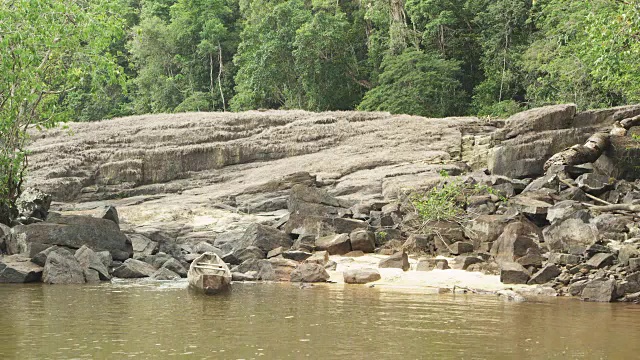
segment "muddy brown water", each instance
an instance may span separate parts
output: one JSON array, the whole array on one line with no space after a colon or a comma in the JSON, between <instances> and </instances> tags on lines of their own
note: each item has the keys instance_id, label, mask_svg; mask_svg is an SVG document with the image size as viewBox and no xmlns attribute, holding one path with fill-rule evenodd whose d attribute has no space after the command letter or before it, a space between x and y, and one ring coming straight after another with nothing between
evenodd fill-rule
<instances>
[{"instance_id":1,"label":"muddy brown water","mask_svg":"<svg viewBox=\"0 0 640 360\"><path fill-rule=\"evenodd\" d=\"M205 296L188 290L185 283L117 282L90 286L0 285L0 359L72 359L85 358L108 359L162 359L166 358L223 359L579 359L636 359L640 357L640 306L624 304L597 304L568 299L548 299L525 303L505 302L493 296L473 295L441 295L355 286L325 285L301 289L293 284L235 284L231 293L221 296Z\"/></svg>"}]
</instances>

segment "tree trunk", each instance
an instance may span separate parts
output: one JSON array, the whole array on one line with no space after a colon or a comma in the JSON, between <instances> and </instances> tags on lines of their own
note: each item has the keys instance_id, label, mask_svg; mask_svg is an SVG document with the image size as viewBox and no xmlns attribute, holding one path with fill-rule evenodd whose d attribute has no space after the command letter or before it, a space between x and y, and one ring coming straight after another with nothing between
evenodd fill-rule
<instances>
[{"instance_id":1,"label":"tree trunk","mask_svg":"<svg viewBox=\"0 0 640 360\"><path fill-rule=\"evenodd\" d=\"M544 165L544 169L545 173L551 167L556 165L565 166L578 165L596 161L602 154L604 150L609 144L609 136L605 133L598 133L591 136L584 145L575 145L571 147L553 155Z\"/></svg>"}]
</instances>

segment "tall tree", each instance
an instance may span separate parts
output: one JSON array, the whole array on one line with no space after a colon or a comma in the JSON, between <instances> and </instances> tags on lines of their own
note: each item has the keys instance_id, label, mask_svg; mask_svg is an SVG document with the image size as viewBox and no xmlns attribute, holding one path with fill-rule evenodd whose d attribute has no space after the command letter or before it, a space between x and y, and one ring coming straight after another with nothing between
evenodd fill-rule
<instances>
[{"instance_id":1,"label":"tall tree","mask_svg":"<svg viewBox=\"0 0 640 360\"><path fill-rule=\"evenodd\" d=\"M79 87L88 79L95 82L117 83L124 72L107 50L123 26L118 17L113 15L118 13L118 4L110 1L97 0L93 1L65 0L34 1L26 0L1 0L0 5L0 113L0 204L11 207L20 193L27 156L25 147L28 139L27 131L33 127L47 127L67 118L63 108L65 95Z\"/></svg>"}]
</instances>

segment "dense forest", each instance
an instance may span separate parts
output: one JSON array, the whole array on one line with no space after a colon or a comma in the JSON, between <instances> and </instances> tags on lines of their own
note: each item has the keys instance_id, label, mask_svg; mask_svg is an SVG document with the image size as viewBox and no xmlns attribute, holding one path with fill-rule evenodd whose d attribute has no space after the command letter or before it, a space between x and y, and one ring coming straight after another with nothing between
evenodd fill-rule
<instances>
[{"instance_id":1,"label":"dense forest","mask_svg":"<svg viewBox=\"0 0 640 360\"><path fill-rule=\"evenodd\" d=\"M640 101L640 4L633 0L538 0L335 0L136 0L2 1L5 11L16 13L14 7L24 6L25 16L53 16L43 25L43 53L48 41L65 36L79 25L68 17L86 17L95 23L77 31L78 45L83 47L81 36L99 38L98 45L79 64L65 69L78 72L73 86L59 88L46 102L67 119L86 121L133 114L193 111L237 111L261 108L291 108L313 110L380 110L436 117L467 114L504 116L530 106L572 101L582 108L624 104ZM11 41L2 41L3 79L7 77ZM49 86L69 80L68 75L58 71L43 81ZM3 23L10 29L11 24L0 19L0 37ZM55 4L65 7L56 14Z\"/></svg>"}]
</instances>

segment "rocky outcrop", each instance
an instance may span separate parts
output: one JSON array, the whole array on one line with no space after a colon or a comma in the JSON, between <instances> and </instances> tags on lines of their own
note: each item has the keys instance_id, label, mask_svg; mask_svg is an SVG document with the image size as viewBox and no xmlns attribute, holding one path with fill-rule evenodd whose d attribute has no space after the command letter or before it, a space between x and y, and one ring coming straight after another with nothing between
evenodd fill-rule
<instances>
[{"instance_id":1,"label":"rocky outcrop","mask_svg":"<svg viewBox=\"0 0 640 360\"><path fill-rule=\"evenodd\" d=\"M51 213L45 222L28 225L20 225L12 228L12 233L7 243L7 250L9 254L25 254L32 256L53 245L63 246L73 249L78 249L85 245L97 251L109 251L115 260L125 260L133 255L132 244L113 221L86 216L66 215L60 215Z\"/></svg>"},{"instance_id":2,"label":"rocky outcrop","mask_svg":"<svg viewBox=\"0 0 640 360\"><path fill-rule=\"evenodd\" d=\"M96 252L109 250L119 275L149 276L164 268L158 277L181 271L202 251L218 251L234 268L234 279L287 280L303 278L301 263L334 268L327 255L360 256L368 251L392 256L380 265L409 270L408 255L457 256L453 261L417 264L420 270L449 267L494 274L502 272L505 281L541 285L560 294L580 295L593 279L613 279L616 290L611 299L630 299L636 283L632 275L639 271L637 214L628 207L640 202L640 186L634 181L609 180L621 159L613 154L605 165L593 164L567 166L541 175L545 161L553 154L618 121L640 114L640 105L577 113L574 105L559 105L523 112L504 121L469 118L431 119L375 113L252 112L237 114L179 114L121 119L87 124L70 124L74 137L58 129L32 134L31 182L54 195L53 209L65 215L61 217L52 212L46 221L12 229L6 247L12 253L35 254L53 245L77 250L85 244ZM408 193L432 189L454 179L466 185L469 192L456 199L465 213L455 221L434 220L424 223L407 201ZM103 232L114 231L109 240L96 240L85 225L96 222ZM627 210L598 208L605 203L626 206ZM95 220L70 221L82 215L92 215ZM122 246L121 235L126 233L132 244Z\"/></svg>"},{"instance_id":3,"label":"rocky outcrop","mask_svg":"<svg viewBox=\"0 0 640 360\"><path fill-rule=\"evenodd\" d=\"M329 275L323 266L319 264L309 263L303 263L296 267L290 275L290 280L293 282L325 282L329 279Z\"/></svg>"}]
</instances>

